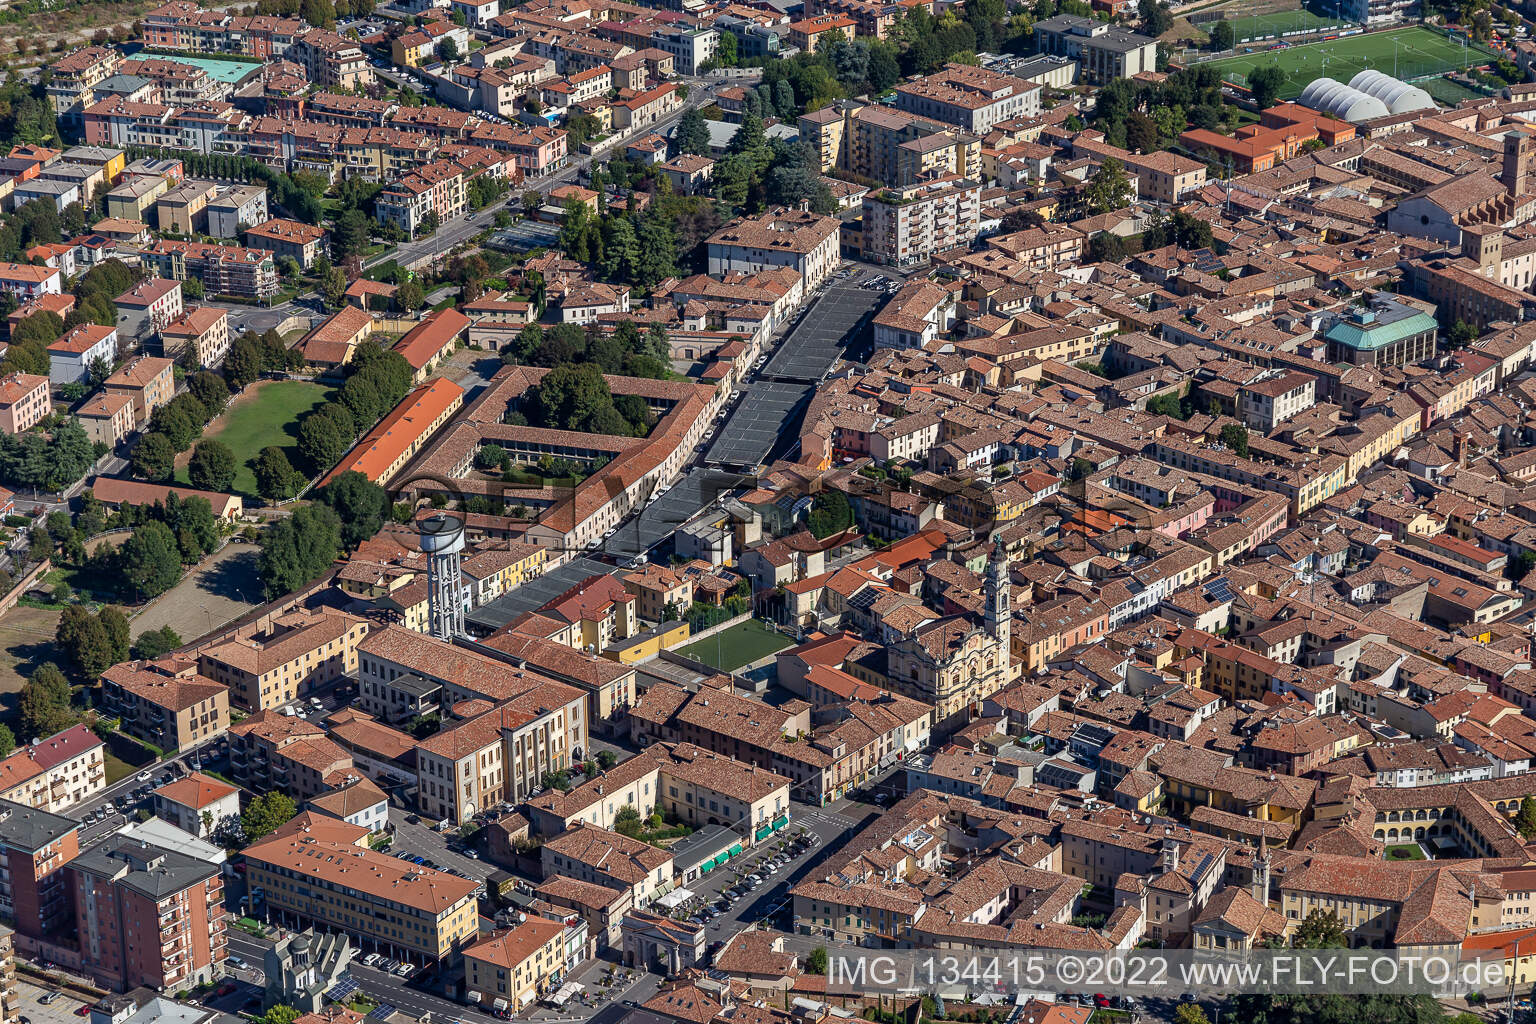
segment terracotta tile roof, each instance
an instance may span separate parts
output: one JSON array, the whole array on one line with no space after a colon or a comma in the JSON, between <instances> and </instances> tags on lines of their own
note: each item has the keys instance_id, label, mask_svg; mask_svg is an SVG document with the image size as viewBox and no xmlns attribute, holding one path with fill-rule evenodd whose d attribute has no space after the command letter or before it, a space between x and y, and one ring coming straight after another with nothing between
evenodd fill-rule
<instances>
[{"instance_id":1,"label":"terracotta tile roof","mask_svg":"<svg viewBox=\"0 0 1536 1024\"><path fill-rule=\"evenodd\" d=\"M198 810L205 808L230 795L238 792L237 788L198 772L194 772L184 778L174 781L154 791L153 795L161 797L165 800Z\"/></svg>"}]
</instances>

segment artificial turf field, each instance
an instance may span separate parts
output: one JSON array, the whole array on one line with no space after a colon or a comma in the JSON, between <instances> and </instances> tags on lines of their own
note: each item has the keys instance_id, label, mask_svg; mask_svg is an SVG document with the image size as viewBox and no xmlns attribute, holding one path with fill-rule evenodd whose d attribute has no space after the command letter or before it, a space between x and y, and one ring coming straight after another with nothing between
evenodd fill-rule
<instances>
[{"instance_id":1,"label":"artificial turf field","mask_svg":"<svg viewBox=\"0 0 1536 1024\"><path fill-rule=\"evenodd\" d=\"M1295 99L1312 80L1326 76L1346 83L1361 70L1374 69L1404 80L1438 75L1491 61L1495 55L1482 45L1451 40L1436 30L1422 26L1408 27L1264 51L1211 61L1234 84L1246 86L1248 73L1260 66L1277 65L1286 73L1286 80L1279 92L1280 99Z\"/></svg>"}]
</instances>

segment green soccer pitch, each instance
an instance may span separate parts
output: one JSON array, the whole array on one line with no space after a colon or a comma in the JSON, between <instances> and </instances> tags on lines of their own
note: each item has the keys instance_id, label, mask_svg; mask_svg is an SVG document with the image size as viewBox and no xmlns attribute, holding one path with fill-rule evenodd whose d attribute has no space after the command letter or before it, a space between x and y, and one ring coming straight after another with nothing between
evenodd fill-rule
<instances>
[{"instance_id":1,"label":"green soccer pitch","mask_svg":"<svg viewBox=\"0 0 1536 1024\"><path fill-rule=\"evenodd\" d=\"M1413 26L1398 29L1293 46L1211 61L1229 82L1246 87L1248 74L1257 67L1275 64L1286 73L1286 80L1279 92L1279 99L1295 99L1312 80L1326 76L1346 83L1359 71L1370 68L1404 80L1438 75L1493 60L1494 54L1482 45L1454 40L1429 27Z\"/></svg>"}]
</instances>

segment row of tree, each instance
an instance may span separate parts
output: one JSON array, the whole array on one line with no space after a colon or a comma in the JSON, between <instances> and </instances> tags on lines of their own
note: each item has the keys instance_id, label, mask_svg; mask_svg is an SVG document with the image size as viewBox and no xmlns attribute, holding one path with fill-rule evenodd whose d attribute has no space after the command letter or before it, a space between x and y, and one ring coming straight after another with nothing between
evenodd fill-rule
<instances>
[{"instance_id":1,"label":"row of tree","mask_svg":"<svg viewBox=\"0 0 1536 1024\"><path fill-rule=\"evenodd\" d=\"M541 325L531 323L522 329L512 343L503 350L501 359L508 364L547 367L551 368L570 363L588 363L596 366L602 373L664 380L670 376L670 344L664 327L653 323L643 334L633 321L622 321L611 333L598 323L589 324L585 329L573 324Z\"/></svg>"},{"instance_id":2,"label":"row of tree","mask_svg":"<svg viewBox=\"0 0 1536 1024\"><path fill-rule=\"evenodd\" d=\"M353 549L379 531L391 517L393 509L386 491L358 471L344 472L316 493L316 502L295 508L290 516L272 523L262 535L258 566L267 600L292 592L326 572L339 555Z\"/></svg>"}]
</instances>

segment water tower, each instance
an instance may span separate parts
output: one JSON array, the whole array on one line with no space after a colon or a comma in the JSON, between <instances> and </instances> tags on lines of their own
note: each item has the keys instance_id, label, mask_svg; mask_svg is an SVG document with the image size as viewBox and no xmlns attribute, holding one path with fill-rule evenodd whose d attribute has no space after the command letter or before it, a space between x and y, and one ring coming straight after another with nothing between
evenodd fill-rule
<instances>
[{"instance_id":1,"label":"water tower","mask_svg":"<svg viewBox=\"0 0 1536 1024\"><path fill-rule=\"evenodd\" d=\"M428 557L429 613L430 630L433 636L446 640L465 635L464 616L465 604L460 563L464 545L464 529L460 519L441 513L436 513L420 519L418 524L420 550Z\"/></svg>"}]
</instances>

